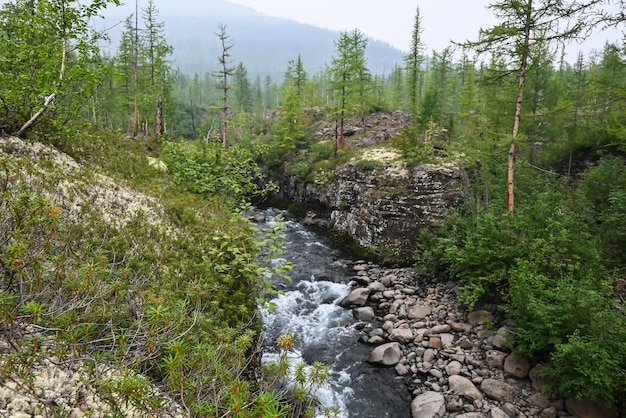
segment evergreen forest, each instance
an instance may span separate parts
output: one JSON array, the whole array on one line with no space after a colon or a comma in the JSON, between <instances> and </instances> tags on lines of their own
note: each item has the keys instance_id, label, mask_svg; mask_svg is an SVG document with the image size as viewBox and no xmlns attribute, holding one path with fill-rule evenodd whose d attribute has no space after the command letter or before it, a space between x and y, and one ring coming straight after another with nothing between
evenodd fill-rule
<instances>
[{"instance_id":1,"label":"evergreen forest","mask_svg":"<svg viewBox=\"0 0 626 418\"><path fill-rule=\"evenodd\" d=\"M303 185L359 154L353 127L364 126L366 116L400 111L409 119L401 134L376 145L400 151L405 164L457 162L468 168L467 196L443 221L416 237L416 250L403 262L460 285L459 303L470 309L492 303L515 321L513 350L546 365L547 391L564 397L589 398L626 410L626 45L625 0L492 0L490 7L498 23L477 33L475 40L460 42L426 55L420 36L429 27L416 8L410 51L388 74L376 74L368 68L368 37L358 29L338 33L325 68L310 74L300 54L285 62L282 80L260 75L237 57L238 40L230 36L227 22L209 31L221 52L205 72L192 74L178 72L156 0L148 0L124 20L120 41L105 53L98 48L107 34L94 31L90 22L120 0L9 0L0 7L0 134L7 140L0 149L0 381L30 393L51 416L68 416L68 411L38 393L33 370L46 359L82 371L106 401L110 416L126 416L130 407L141 416L164 416L172 399L188 417L291 417L315 415L315 392L329 372L321 363L306 372L298 364L293 386L281 385L290 367L288 354L296 337L288 333L276 342L283 354L278 362L261 367L257 342L261 326L258 305L269 307L275 290L267 276L285 274L289 266L266 263L281 252L280 226L259 233L244 216L246 208L271 200L276 178L287 177ZM132 189L146 204L129 218L107 219L102 201L88 196L113 184L115 193ZM621 30L622 36L589 53L568 57L564 47L608 28ZM55 150L59 150L81 165L60 164ZM331 125L333 138L321 138L316 132Z\"/></svg>"}]
</instances>

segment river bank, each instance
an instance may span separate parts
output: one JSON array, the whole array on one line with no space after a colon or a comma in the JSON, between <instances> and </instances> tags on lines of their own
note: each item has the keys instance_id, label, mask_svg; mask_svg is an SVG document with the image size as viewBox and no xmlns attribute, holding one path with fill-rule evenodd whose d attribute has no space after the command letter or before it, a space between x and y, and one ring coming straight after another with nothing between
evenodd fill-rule
<instances>
[{"instance_id":1,"label":"river bank","mask_svg":"<svg viewBox=\"0 0 626 418\"><path fill-rule=\"evenodd\" d=\"M541 366L510 352L507 342L511 320L491 306L470 313L455 303L457 288L454 282L442 283L422 275L412 268L393 269L383 268L372 263L356 262L353 266L352 291L340 304L353 310L353 314L360 322L357 326L362 332L361 341L372 348L368 361L382 368L393 368L396 374L395 381L405 383L413 397L410 407L413 418L447 417L474 418L538 417L543 418L570 417L618 417L617 411L586 400L568 400L547 397L541 390L546 383L540 374Z\"/></svg>"}]
</instances>

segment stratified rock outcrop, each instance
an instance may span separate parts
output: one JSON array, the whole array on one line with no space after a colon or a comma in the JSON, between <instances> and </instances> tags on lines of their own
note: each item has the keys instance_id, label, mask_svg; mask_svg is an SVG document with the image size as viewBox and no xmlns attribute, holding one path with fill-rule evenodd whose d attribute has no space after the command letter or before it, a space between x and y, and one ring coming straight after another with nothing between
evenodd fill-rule
<instances>
[{"instance_id":1,"label":"stratified rock outcrop","mask_svg":"<svg viewBox=\"0 0 626 418\"><path fill-rule=\"evenodd\" d=\"M292 178L279 179L280 190L276 196L280 201L293 203L302 210L316 213L316 223L320 215L327 219L329 228L341 237L349 239L357 248L383 256L392 261L398 262L411 252L421 230L441 220L446 211L461 201L464 195L465 174L459 164L450 162L438 164L423 163L409 168L399 158L399 153L380 148L369 151L360 158L338 166L331 172L316 173L315 180L302 184Z\"/></svg>"}]
</instances>

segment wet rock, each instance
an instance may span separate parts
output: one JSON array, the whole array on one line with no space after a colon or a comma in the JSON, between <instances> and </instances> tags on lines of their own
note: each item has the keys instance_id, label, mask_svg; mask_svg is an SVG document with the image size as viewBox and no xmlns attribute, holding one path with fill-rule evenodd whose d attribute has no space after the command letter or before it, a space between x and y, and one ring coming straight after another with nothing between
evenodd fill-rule
<instances>
[{"instance_id":1,"label":"wet rock","mask_svg":"<svg viewBox=\"0 0 626 418\"><path fill-rule=\"evenodd\" d=\"M354 318L360 321L370 322L371 321L375 318L375 314L374 311L372 307L366 306L367 307L363 307L357 308L353 310L353 314Z\"/></svg>"},{"instance_id":2,"label":"wet rock","mask_svg":"<svg viewBox=\"0 0 626 418\"><path fill-rule=\"evenodd\" d=\"M483 399L483 395L470 380L462 376L453 375L449 377L448 382L449 382L450 390L456 394L464 397L472 401Z\"/></svg>"},{"instance_id":3,"label":"wet rock","mask_svg":"<svg viewBox=\"0 0 626 418\"><path fill-rule=\"evenodd\" d=\"M512 402L514 399L517 392L515 388L505 382L493 379L485 379L481 384L480 388L485 395L490 398L500 402Z\"/></svg>"},{"instance_id":4,"label":"wet rock","mask_svg":"<svg viewBox=\"0 0 626 418\"><path fill-rule=\"evenodd\" d=\"M579 418L618 418L618 413L617 408L608 406L602 403L597 402L590 399L583 399L579 400L575 399L566 399L565 406L569 413Z\"/></svg>"},{"instance_id":5,"label":"wet rock","mask_svg":"<svg viewBox=\"0 0 626 418\"><path fill-rule=\"evenodd\" d=\"M395 365L399 362L402 356L402 352L400 346L400 344L396 342L392 342L378 346L372 351L367 361L371 363L375 363L384 365L388 366Z\"/></svg>"},{"instance_id":6,"label":"wet rock","mask_svg":"<svg viewBox=\"0 0 626 418\"><path fill-rule=\"evenodd\" d=\"M504 369L505 373L517 379L523 379L528 376L529 371L531 367L530 362L526 358L521 355L517 353L513 353L506 357L504 364Z\"/></svg>"},{"instance_id":7,"label":"wet rock","mask_svg":"<svg viewBox=\"0 0 626 418\"><path fill-rule=\"evenodd\" d=\"M352 292L342 300L339 303L340 306L347 308L357 306L363 306L366 304L368 297L370 293L370 289L366 288L359 288L352 290Z\"/></svg>"}]
</instances>

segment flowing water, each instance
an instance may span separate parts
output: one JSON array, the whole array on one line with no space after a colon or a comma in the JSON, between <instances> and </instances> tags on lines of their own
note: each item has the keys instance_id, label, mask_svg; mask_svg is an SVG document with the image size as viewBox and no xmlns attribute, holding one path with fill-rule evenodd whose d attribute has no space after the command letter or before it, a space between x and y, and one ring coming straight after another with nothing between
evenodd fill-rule
<instances>
[{"instance_id":1,"label":"flowing water","mask_svg":"<svg viewBox=\"0 0 626 418\"><path fill-rule=\"evenodd\" d=\"M365 361L373 348L359 342L360 335L351 311L338 306L338 302L350 292L349 280L353 273L349 255L343 252L323 233L304 226L286 212L271 208L257 211L256 218L260 227L266 227L276 223L277 216L281 215L286 228L283 232L285 236L285 250L281 257L295 265L289 273L291 281L276 279L276 285L284 290L284 295L277 296L273 301L277 306L274 312L263 311L265 327L264 360L274 360L277 356L274 345L276 338L286 332L293 332L297 338L294 360L304 360L308 365L317 361L331 366L331 376L329 382L316 394L323 405L340 407L342 418L410 418L410 396L403 382L394 379L396 375L393 368L384 368L371 365Z\"/></svg>"}]
</instances>

